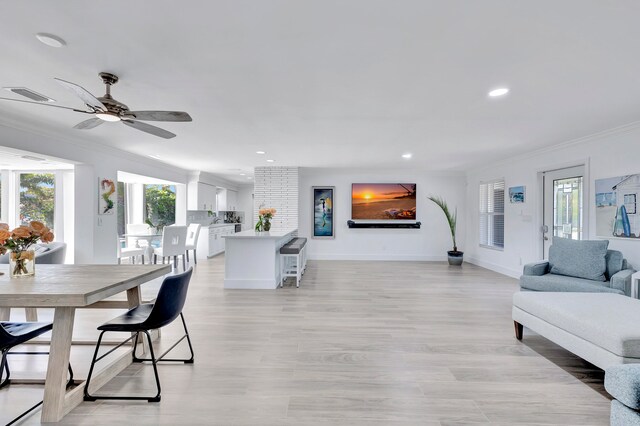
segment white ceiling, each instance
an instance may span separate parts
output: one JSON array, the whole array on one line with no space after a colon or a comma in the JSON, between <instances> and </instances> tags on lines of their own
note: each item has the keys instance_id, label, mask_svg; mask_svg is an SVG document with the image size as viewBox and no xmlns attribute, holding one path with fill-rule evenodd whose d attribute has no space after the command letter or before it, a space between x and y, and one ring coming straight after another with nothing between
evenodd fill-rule
<instances>
[{"instance_id":1,"label":"white ceiling","mask_svg":"<svg viewBox=\"0 0 640 426\"><path fill-rule=\"evenodd\" d=\"M13 149L6 147L0 147L0 170L26 170L30 171L49 170L69 170L74 169L74 164L66 162L60 159L20 150Z\"/></svg>"},{"instance_id":2,"label":"white ceiling","mask_svg":"<svg viewBox=\"0 0 640 426\"><path fill-rule=\"evenodd\" d=\"M134 109L172 109L189 111L195 122L161 124L179 137L166 141L115 123L84 131L70 129L85 116L65 110L0 102L0 114L16 114L43 129L86 135L87 143L101 143L144 155L159 153L162 161L186 168L235 176L273 157L276 165L344 167L421 167L432 170L462 170L488 161L568 140L640 119L640 3L634 0L454 1L305 0L199 1L179 2L164 0L94 2L41 0L25 2L3 2L2 11L0 86L25 86L56 99L60 105L81 107L81 103L53 81L54 76L78 83L99 96L104 92L96 73L107 70L122 77L111 94ZM49 32L66 39L68 47L55 50L36 41L34 33ZM504 98L488 99L488 90L507 85L512 91ZM400 158L405 151L415 154L410 161ZM255 155L256 150L268 151L266 156Z\"/></svg>"}]
</instances>

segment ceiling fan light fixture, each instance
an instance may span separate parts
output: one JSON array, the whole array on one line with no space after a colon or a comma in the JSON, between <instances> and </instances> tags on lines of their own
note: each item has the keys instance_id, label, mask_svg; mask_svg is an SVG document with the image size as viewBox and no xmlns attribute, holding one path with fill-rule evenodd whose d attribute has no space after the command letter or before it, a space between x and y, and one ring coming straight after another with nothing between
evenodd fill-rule
<instances>
[{"instance_id":1,"label":"ceiling fan light fixture","mask_svg":"<svg viewBox=\"0 0 640 426\"><path fill-rule=\"evenodd\" d=\"M118 115L108 112L99 112L95 114L96 117L104 121L110 122L114 122L121 121L121 119Z\"/></svg>"}]
</instances>

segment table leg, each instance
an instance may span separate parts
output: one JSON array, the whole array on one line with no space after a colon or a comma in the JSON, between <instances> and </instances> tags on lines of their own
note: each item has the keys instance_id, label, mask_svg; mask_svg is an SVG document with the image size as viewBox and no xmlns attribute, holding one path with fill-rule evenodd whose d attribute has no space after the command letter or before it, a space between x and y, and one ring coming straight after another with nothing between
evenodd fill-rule
<instances>
[{"instance_id":1,"label":"table leg","mask_svg":"<svg viewBox=\"0 0 640 426\"><path fill-rule=\"evenodd\" d=\"M25 312L26 320L29 321L36 322L38 321L38 317L37 310L36 308L25 308Z\"/></svg>"},{"instance_id":2,"label":"table leg","mask_svg":"<svg viewBox=\"0 0 640 426\"><path fill-rule=\"evenodd\" d=\"M44 399L41 420L43 422L58 422L64 417L64 406L66 391L67 375L71 346L75 312L75 308L69 307L55 307L49 358L44 393Z\"/></svg>"},{"instance_id":3,"label":"table leg","mask_svg":"<svg viewBox=\"0 0 640 426\"><path fill-rule=\"evenodd\" d=\"M129 309L135 308L140 305L142 301L141 290L139 286L132 288L127 290L127 298ZM146 353L148 353L148 343L146 339L142 338L142 346L143 350L142 354L137 354L137 356L142 357ZM133 348L134 351L137 348Z\"/></svg>"},{"instance_id":4,"label":"table leg","mask_svg":"<svg viewBox=\"0 0 640 426\"><path fill-rule=\"evenodd\" d=\"M11 308L5 307L1 307L0 310L0 321L9 321L10 319L10 314Z\"/></svg>"}]
</instances>

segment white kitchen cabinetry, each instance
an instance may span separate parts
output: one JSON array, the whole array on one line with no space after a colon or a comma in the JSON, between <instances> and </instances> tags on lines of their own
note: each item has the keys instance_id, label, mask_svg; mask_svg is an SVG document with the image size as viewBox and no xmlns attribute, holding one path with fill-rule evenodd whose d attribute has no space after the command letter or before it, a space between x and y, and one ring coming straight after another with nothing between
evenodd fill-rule
<instances>
[{"instance_id":1,"label":"white kitchen cabinetry","mask_svg":"<svg viewBox=\"0 0 640 426\"><path fill-rule=\"evenodd\" d=\"M205 226L201 228L198 244L197 253L199 259L205 259L210 258L225 251L225 241L223 236L230 235L235 233L235 224L219 224L215 225Z\"/></svg>"},{"instance_id":2,"label":"white kitchen cabinetry","mask_svg":"<svg viewBox=\"0 0 640 426\"><path fill-rule=\"evenodd\" d=\"M218 211L237 211L238 203L238 192L233 190L221 188L218 191L217 197Z\"/></svg>"},{"instance_id":3,"label":"white kitchen cabinetry","mask_svg":"<svg viewBox=\"0 0 640 426\"><path fill-rule=\"evenodd\" d=\"M208 210L215 211L217 210L216 201L216 187L205 183L198 182L197 206L196 210Z\"/></svg>"},{"instance_id":4,"label":"white kitchen cabinetry","mask_svg":"<svg viewBox=\"0 0 640 426\"><path fill-rule=\"evenodd\" d=\"M238 192L233 190L227 190L227 197L226 202L227 206L227 210L232 211L237 211L238 197Z\"/></svg>"}]
</instances>

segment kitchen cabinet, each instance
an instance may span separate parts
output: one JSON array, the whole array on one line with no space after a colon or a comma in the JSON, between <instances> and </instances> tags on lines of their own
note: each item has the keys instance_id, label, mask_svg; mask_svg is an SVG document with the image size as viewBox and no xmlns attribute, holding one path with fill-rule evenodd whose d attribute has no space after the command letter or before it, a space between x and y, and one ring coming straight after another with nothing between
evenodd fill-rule
<instances>
[{"instance_id":1,"label":"kitchen cabinet","mask_svg":"<svg viewBox=\"0 0 640 426\"><path fill-rule=\"evenodd\" d=\"M208 210L215 211L217 210L216 201L216 187L205 183L198 182L197 201L197 210Z\"/></svg>"},{"instance_id":2,"label":"kitchen cabinet","mask_svg":"<svg viewBox=\"0 0 640 426\"><path fill-rule=\"evenodd\" d=\"M237 211L238 197L238 192L230 189L219 188L218 190L217 197L218 211Z\"/></svg>"},{"instance_id":3,"label":"kitchen cabinet","mask_svg":"<svg viewBox=\"0 0 640 426\"><path fill-rule=\"evenodd\" d=\"M227 210L232 211L237 211L238 197L238 192L233 190L227 190L227 197L226 202L227 206Z\"/></svg>"},{"instance_id":4,"label":"kitchen cabinet","mask_svg":"<svg viewBox=\"0 0 640 426\"><path fill-rule=\"evenodd\" d=\"M198 247L197 249L198 259L207 259L212 257L225 251L225 241L223 236L230 235L235 233L235 224L215 224L217 225L204 226L201 228L200 235L198 239Z\"/></svg>"}]
</instances>

